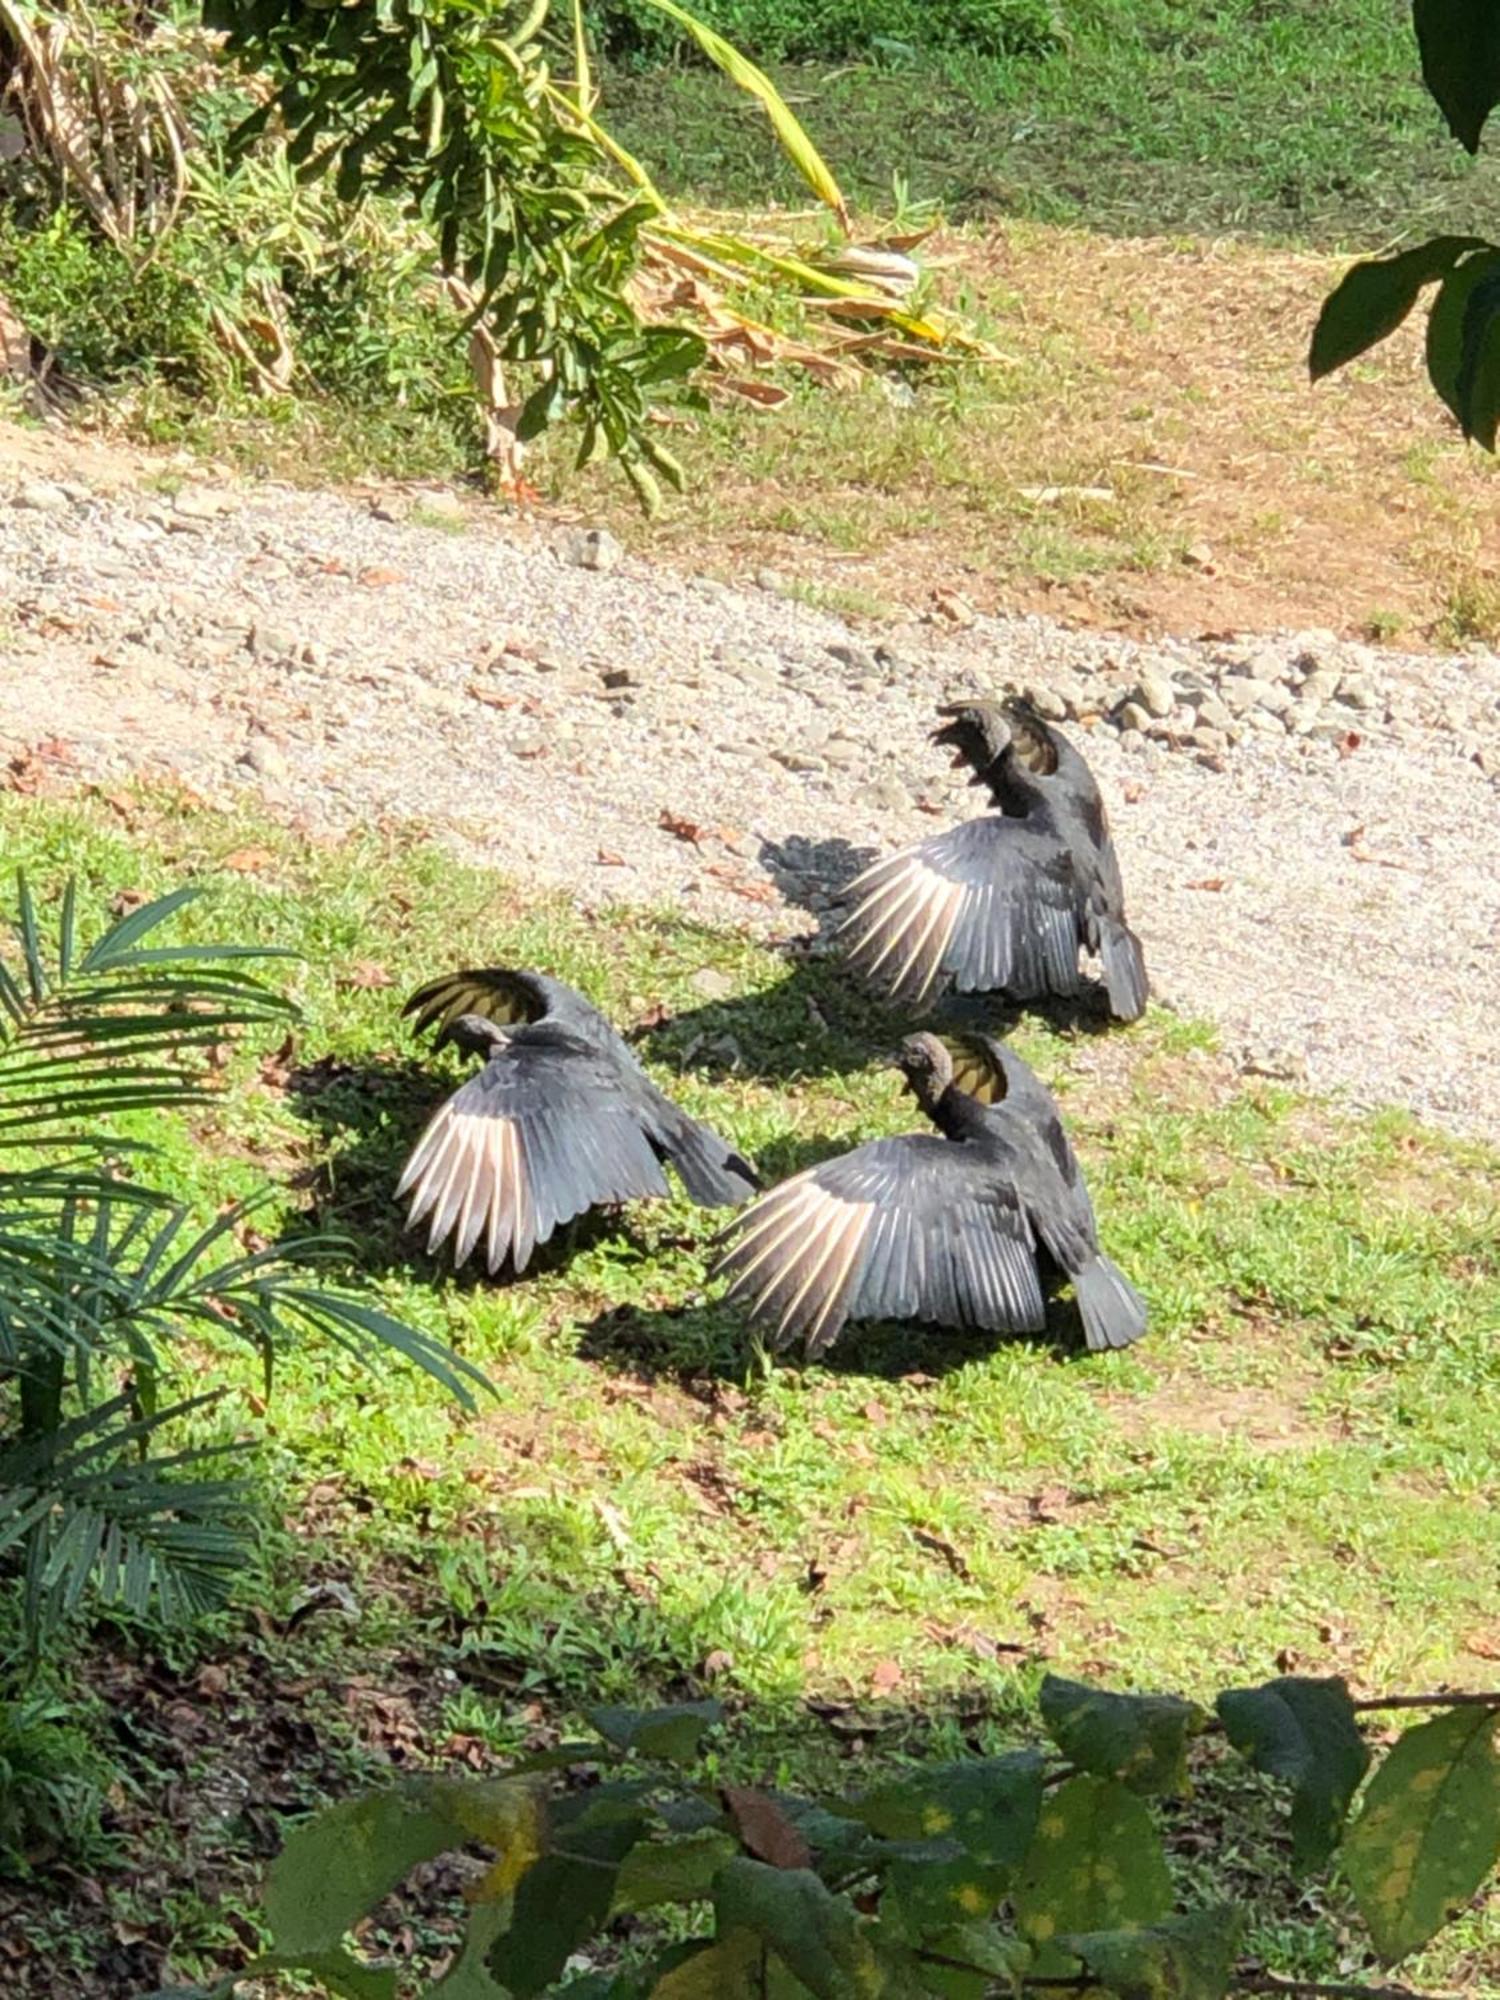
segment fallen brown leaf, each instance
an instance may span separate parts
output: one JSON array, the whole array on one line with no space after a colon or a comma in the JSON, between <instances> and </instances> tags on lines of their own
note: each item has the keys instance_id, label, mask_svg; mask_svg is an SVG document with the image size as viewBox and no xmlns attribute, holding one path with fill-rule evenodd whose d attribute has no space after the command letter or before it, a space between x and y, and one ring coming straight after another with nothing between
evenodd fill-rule
<instances>
[{"instance_id":1,"label":"fallen brown leaf","mask_svg":"<svg viewBox=\"0 0 1500 2000\"><path fill-rule=\"evenodd\" d=\"M597 851L596 858L598 865L610 867L626 867L624 856L611 850L600 847Z\"/></svg>"},{"instance_id":2,"label":"fallen brown leaf","mask_svg":"<svg viewBox=\"0 0 1500 2000\"><path fill-rule=\"evenodd\" d=\"M810 1867L812 1858L808 1844L800 1832L776 1803L764 1793L752 1787L724 1786L720 1794L724 1806L746 1850L754 1857L774 1867L786 1869L804 1869Z\"/></svg>"},{"instance_id":3,"label":"fallen brown leaf","mask_svg":"<svg viewBox=\"0 0 1500 2000\"><path fill-rule=\"evenodd\" d=\"M284 1090L296 1061L297 1046L294 1034L288 1033L277 1049L261 1059L259 1066L259 1076L262 1083L269 1088Z\"/></svg>"},{"instance_id":4,"label":"fallen brown leaf","mask_svg":"<svg viewBox=\"0 0 1500 2000\"><path fill-rule=\"evenodd\" d=\"M658 824L660 828L679 840L696 845L701 844L708 830L699 823L663 809L659 815Z\"/></svg>"},{"instance_id":5,"label":"fallen brown leaf","mask_svg":"<svg viewBox=\"0 0 1500 2000\"><path fill-rule=\"evenodd\" d=\"M220 864L227 871L245 874L258 874L274 863L276 857L273 851L263 846L250 846L232 851Z\"/></svg>"},{"instance_id":6,"label":"fallen brown leaf","mask_svg":"<svg viewBox=\"0 0 1500 2000\"><path fill-rule=\"evenodd\" d=\"M1342 843L1349 851L1354 861L1367 865L1376 865L1399 870L1409 865L1398 859L1371 852L1364 844L1365 827L1362 822L1341 836Z\"/></svg>"},{"instance_id":7,"label":"fallen brown leaf","mask_svg":"<svg viewBox=\"0 0 1500 2000\"><path fill-rule=\"evenodd\" d=\"M1226 878L1222 877L1210 877L1187 881L1185 885L1188 889L1211 892L1221 892L1227 887Z\"/></svg>"},{"instance_id":8,"label":"fallen brown leaf","mask_svg":"<svg viewBox=\"0 0 1500 2000\"><path fill-rule=\"evenodd\" d=\"M375 990L391 987L394 983L393 976L385 966L373 960L361 960L356 962L349 972L337 982L341 986L357 990Z\"/></svg>"},{"instance_id":9,"label":"fallen brown leaf","mask_svg":"<svg viewBox=\"0 0 1500 2000\"><path fill-rule=\"evenodd\" d=\"M364 569L359 573L358 582L363 586L369 588L377 588L401 584L406 581L404 573L394 568L375 566ZM343 568L341 564L334 573Z\"/></svg>"},{"instance_id":10,"label":"fallen brown leaf","mask_svg":"<svg viewBox=\"0 0 1500 2000\"><path fill-rule=\"evenodd\" d=\"M902 1667L892 1659L887 1658L877 1663L871 1675L871 1687L873 1694L882 1695L891 1693L901 1684L904 1677Z\"/></svg>"},{"instance_id":11,"label":"fallen brown leaf","mask_svg":"<svg viewBox=\"0 0 1500 2000\"><path fill-rule=\"evenodd\" d=\"M484 705L502 710L517 706L520 697L506 694L497 689L488 687L479 682L471 682L466 686L469 695Z\"/></svg>"}]
</instances>

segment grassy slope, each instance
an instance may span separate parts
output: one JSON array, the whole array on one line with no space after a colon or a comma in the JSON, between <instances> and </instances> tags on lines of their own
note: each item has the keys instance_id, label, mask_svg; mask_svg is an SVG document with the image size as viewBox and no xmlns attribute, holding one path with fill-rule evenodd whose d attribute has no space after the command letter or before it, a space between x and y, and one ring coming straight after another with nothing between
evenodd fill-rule
<instances>
[{"instance_id":1,"label":"grassy slope","mask_svg":"<svg viewBox=\"0 0 1500 2000\"><path fill-rule=\"evenodd\" d=\"M1370 245L1408 226L1492 224L1496 178L1490 165L1473 168L1450 138L1420 82L1408 10L1393 0L1299 0L1269 7L1263 0L1064 0L1065 43L1041 58L923 57L898 70L829 65L781 74L799 114L861 200L888 207L897 174L912 200L941 200L956 219L1004 214L1074 223L1114 235L1233 232L1335 245ZM610 78L604 102L621 137L661 170L664 185L697 199L758 206L770 196L800 206L806 198L751 109L712 73L691 69L666 77Z\"/></svg>"},{"instance_id":2,"label":"grassy slope","mask_svg":"<svg viewBox=\"0 0 1500 2000\"><path fill-rule=\"evenodd\" d=\"M1106 1240L1153 1301L1153 1334L1131 1357L1082 1358L1061 1312L1054 1342L996 1344L886 1328L851 1334L827 1367L768 1362L700 1288L712 1218L676 1205L590 1225L514 1288L452 1279L404 1240L389 1193L403 1151L452 1072L415 1061L396 1022L398 997L421 976L463 959L544 962L579 982L625 1023L669 1008L644 1045L659 1074L778 1173L855 1138L908 1123L891 1076L868 1060L893 1032L824 968L668 916L591 916L528 901L414 840L322 847L161 801L10 804L7 853L47 886L74 868L98 897L202 874L215 888L203 928L292 945L305 956L292 1088L252 1050L235 1057L224 1102L166 1142L166 1171L204 1211L268 1171L351 1236L386 1303L453 1339L494 1373L496 1401L466 1423L426 1384L309 1352L287 1358L263 1421L256 1372L233 1354L197 1356L198 1372L236 1385L225 1423L253 1430L284 1527L267 1546L264 1633L223 1625L218 1711L243 1716L252 1797L266 1785L267 1690L295 1685L298 1722L320 1747L293 1751L285 1803L368 1767L370 1703L419 1682L419 1723L394 1754L503 1752L590 1702L714 1686L755 1704L745 1768L797 1776L924 1746L993 1740L1045 1663L1125 1684L1194 1692L1272 1672L1277 1656L1374 1687L1492 1680L1500 1517L1489 1507L1500 1391L1494 1160L1389 1116L1357 1122L1229 1075L1206 1032L1159 1013L1128 1036L1072 1038L1029 1024L1016 1041L1057 1085L1095 1190ZM243 1881L250 1860L245 1823L197 1825L186 1862L148 1796L140 1923L166 1927L181 1954L233 1946L194 1880ZM1313 1970L1335 1964L1341 1904L1313 1897L1263 1908L1259 1943ZM1470 1918L1422 1972L1481 1980L1500 1963L1500 1912ZM278 1637L308 1577L348 1582L361 1607L354 1631L327 1613ZM873 1718L853 1746L808 1720L808 1697ZM211 1713L181 1786L220 1769L225 1737ZM733 997L704 1002L692 982L706 966L726 977ZM81 1952L73 1910L58 1908L46 1928Z\"/></svg>"}]
</instances>

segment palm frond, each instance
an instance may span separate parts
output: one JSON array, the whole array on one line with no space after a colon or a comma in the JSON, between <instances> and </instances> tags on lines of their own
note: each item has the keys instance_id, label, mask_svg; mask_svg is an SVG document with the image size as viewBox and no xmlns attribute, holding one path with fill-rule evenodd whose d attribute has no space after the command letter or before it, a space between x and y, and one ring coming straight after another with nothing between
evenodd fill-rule
<instances>
[{"instance_id":1,"label":"palm frond","mask_svg":"<svg viewBox=\"0 0 1500 2000\"><path fill-rule=\"evenodd\" d=\"M19 875L13 929L19 963L13 969L0 960L0 1148L97 1144L87 1127L100 1117L193 1100L209 1087L196 1056L243 1026L285 1021L295 1011L287 1001L244 968L248 963L288 956L275 948L232 943L169 945L149 941L199 893L190 887L173 891L122 916L85 950L78 949L75 886L70 880L61 898L55 943L49 948L30 884Z\"/></svg>"},{"instance_id":2,"label":"palm frond","mask_svg":"<svg viewBox=\"0 0 1500 2000\"><path fill-rule=\"evenodd\" d=\"M139 1414L134 1394L126 1391L39 1438L0 1449L0 1555L20 1550L24 1556L24 1608L29 1631L45 1634L91 1595L140 1615L152 1610L170 1621L201 1613L222 1601L246 1558L250 1489L242 1480L193 1476L205 1465L219 1463L241 1447L215 1446L165 1454L151 1451L152 1441L167 1428L216 1399L209 1395L184 1400L146 1416Z\"/></svg>"},{"instance_id":3,"label":"palm frond","mask_svg":"<svg viewBox=\"0 0 1500 2000\"><path fill-rule=\"evenodd\" d=\"M484 1374L434 1338L363 1301L314 1282L316 1267L347 1259L354 1246L331 1236L309 1236L242 1252L234 1241L267 1198L232 1206L204 1227L194 1227L182 1207L140 1198L135 1185L94 1178L86 1205L69 1201L7 1238L0 1207L0 1370L20 1368L29 1352L64 1353L79 1367L96 1356L119 1355L141 1370L169 1375L172 1351L188 1326L234 1336L255 1348L269 1375L276 1353L313 1331L366 1363L384 1348L427 1373L469 1409L476 1390L490 1387Z\"/></svg>"}]
</instances>

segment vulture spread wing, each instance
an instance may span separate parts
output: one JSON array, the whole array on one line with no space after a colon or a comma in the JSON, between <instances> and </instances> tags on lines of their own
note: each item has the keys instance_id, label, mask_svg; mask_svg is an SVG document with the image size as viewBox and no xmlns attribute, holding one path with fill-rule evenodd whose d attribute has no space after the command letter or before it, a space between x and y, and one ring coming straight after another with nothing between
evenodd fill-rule
<instances>
[{"instance_id":1,"label":"vulture spread wing","mask_svg":"<svg viewBox=\"0 0 1500 2000\"><path fill-rule=\"evenodd\" d=\"M540 1021L548 1011L548 997L538 981L525 972L496 968L458 970L429 982L414 991L403 1007L403 1015L415 1015L414 1031L419 1033L436 1022L440 1034L462 1015L476 1015L504 1027Z\"/></svg>"},{"instance_id":2,"label":"vulture spread wing","mask_svg":"<svg viewBox=\"0 0 1500 2000\"><path fill-rule=\"evenodd\" d=\"M544 1029L499 1047L484 1067L441 1106L417 1143L396 1191L411 1194L410 1226L427 1220L429 1251L451 1237L454 1263L460 1266L480 1243L491 1274L509 1258L517 1275L524 1271L535 1246L545 1242L559 1225L597 1205L670 1193L659 1159L610 1064L584 1044Z\"/></svg>"},{"instance_id":3,"label":"vulture spread wing","mask_svg":"<svg viewBox=\"0 0 1500 2000\"><path fill-rule=\"evenodd\" d=\"M1079 893L1070 857L1057 836L1019 819L987 814L917 844L867 870L846 892L854 907L840 928L852 965L896 1000L917 1005L952 985L965 992L1009 991L1019 998L1079 991Z\"/></svg>"},{"instance_id":4,"label":"vulture spread wing","mask_svg":"<svg viewBox=\"0 0 1500 2000\"><path fill-rule=\"evenodd\" d=\"M964 1144L920 1133L874 1141L795 1176L752 1203L735 1225L714 1272L731 1280L727 1297L746 1302L752 1324L763 1326L777 1347L801 1336L813 1356L831 1344L847 1319L917 1320L995 1331L1037 1331L1046 1324L1031 1231L1002 1165Z\"/></svg>"}]
</instances>

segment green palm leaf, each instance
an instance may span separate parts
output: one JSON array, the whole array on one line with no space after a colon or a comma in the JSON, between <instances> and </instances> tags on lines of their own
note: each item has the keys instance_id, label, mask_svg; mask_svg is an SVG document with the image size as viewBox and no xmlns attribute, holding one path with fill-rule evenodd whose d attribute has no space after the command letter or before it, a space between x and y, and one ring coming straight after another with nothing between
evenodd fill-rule
<instances>
[{"instance_id":1,"label":"green palm leaf","mask_svg":"<svg viewBox=\"0 0 1500 2000\"><path fill-rule=\"evenodd\" d=\"M169 1620L199 1614L222 1601L246 1557L250 1488L241 1480L192 1476L209 1463L220 1463L239 1447L206 1447L166 1454L150 1450L159 1433L215 1400L212 1395L187 1399L146 1417L138 1413L134 1395L126 1391L39 1438L0 1449L0 1554L21 1551L24 1556L24 1599L28 1628L40 1637L92 1595L142 1616L151 1609Z\"/></svg>"}]
</instances>

